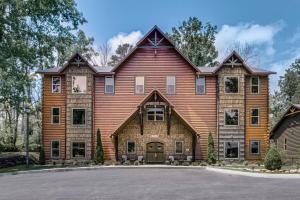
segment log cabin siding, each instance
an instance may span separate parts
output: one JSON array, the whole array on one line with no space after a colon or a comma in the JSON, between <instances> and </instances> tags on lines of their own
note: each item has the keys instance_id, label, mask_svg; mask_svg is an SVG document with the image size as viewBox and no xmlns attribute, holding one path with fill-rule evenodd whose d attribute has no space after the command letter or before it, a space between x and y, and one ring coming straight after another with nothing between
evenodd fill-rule
<instances>
[{"instance_id":1,"label":"log cabin siding","mask_svg":"<svg viewBox=\"0 0 300 200\"><path fill-rule=\"evenodd\" d=\"M94 134L97 128L101 129L104 151L107 159L114 159L115 153L114 145L110 136L113 132L124 120L128 118L145 96L154 89L161 91L172 103L176 109L198 132L200 136L196 150L196 159L206 159L207 141L208 133L212 132L214 138L216 138L216 81L214 76L206 76L206 95L195 95L195 82L196 74L193 68L172 48L164 48L156 49L156 55L154 49L147 49L139 48L131 56L117 71L115 77L115 94L104 94L104 77L95 77L95 100L94 115L95 117ZM176 94L170 95L166 94L166 76L172 76L176 76ZM145 76L145 94L135 94L135 76Z\"/></svg>"},{"instance_id":2,"label":"log cabin siding","mask_svg":"<svg viewBox=\"0 0 300 200\"><path fill-rule=\"evenodd\" d=\"M269 146L268 122L269 110L269 106L268 98L269 94L268 83L269 81L267 76L259 76L259 94L251 94L251 76L247 76L246 79L246 142L246 160L252 160L263 159ZM250 125L250 112L252 108L259 108L259 125ZM260 155L254 155L250 154L250 140L256 140L260 141Z\"/></svg>"},{"instance_id":3,"label":"log cabin siding","mask_svg":"<svg viewBox=\"0 0 300 200\"><path fill-rule=\"evenodd\" d=\"M61 93L52 93L51 83L52 79L52 75L44 75L43 82L43 91L42 122L43 142L46 160L49 160L51 156L51 141L56 140L60 140L60 155L59 159L64 159L65 157L65 113L65 96L66 98L65 91L65 76L61 74ZM52 124L51 119L51 109L54 107L60 107L60 124Z\"/></svg>"}]
</instances>

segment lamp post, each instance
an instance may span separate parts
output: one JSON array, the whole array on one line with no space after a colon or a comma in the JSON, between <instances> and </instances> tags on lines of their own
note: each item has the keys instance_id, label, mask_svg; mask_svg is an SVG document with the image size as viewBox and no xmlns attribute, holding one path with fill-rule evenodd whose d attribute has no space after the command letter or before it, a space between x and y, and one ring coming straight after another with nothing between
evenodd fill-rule
<instances>
[{"instance_id":1,"label":"lamp post","mask_svg":"<svg viewBox=\"0 0 300 200\"><path fill-rule=\"evenodd\" d=\"M27 105L24 110L24 111L26 114L26 148L25 146L26 150L26 167L29 168L29 130L30 132L29 127L29 119L30 109Z\"/></svg>"}]
</instances>

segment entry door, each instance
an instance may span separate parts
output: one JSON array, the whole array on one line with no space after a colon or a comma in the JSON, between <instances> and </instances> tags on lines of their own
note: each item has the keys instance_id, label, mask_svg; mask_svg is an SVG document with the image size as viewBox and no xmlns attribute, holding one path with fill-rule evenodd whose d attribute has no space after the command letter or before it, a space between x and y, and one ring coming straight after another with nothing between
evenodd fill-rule
<instances>
[{"instance_id":1,"label":"entry door","mask_svg":"<svg viewBox=\"0 0 300 200\"><path fill-rule=\"evenodd\" d=\"M147 148L146 157L147 163L163 163L164 161L164 147L163 143L157 142L151 142L147 144Z\"/></svg>"}]
</instances>

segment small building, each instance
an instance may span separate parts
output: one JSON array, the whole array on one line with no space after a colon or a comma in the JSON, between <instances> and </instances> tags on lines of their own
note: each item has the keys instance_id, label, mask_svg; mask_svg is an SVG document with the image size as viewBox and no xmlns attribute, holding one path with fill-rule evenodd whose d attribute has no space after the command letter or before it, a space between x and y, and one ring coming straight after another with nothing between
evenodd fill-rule
<instances>
[{"instance_id":1,"label":"small building","mask_svg":"<svg viewBox=\"0 0 300 200\"><path fill-rule=\"evenodd\" d=\"M287 160L293 160L300 159L300 104L292 104L283 116L279 121L274 127L271 132L270 137L271 141L274 142L277 147L280 151L284 152L285 155Z\"/></svg>"}]
</instances>

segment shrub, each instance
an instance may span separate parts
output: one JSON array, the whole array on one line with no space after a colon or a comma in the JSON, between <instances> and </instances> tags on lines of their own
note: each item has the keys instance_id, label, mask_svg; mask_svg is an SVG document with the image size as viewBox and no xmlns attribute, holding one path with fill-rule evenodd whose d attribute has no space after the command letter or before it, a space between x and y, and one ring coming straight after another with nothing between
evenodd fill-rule
<instances>
[{"instance_id":1,"label":"shrub","mask_svg":"<svg viewBox=\"0 0 300 200\"><path fill-rule=\"evenodd\" d=\"M20 151L20 147L19 149L18 147L13 145L14 144L1 144L0 142L0 152L18 152Z\"/></svg>"},{"instance_id":2,"label":"shrub","mask_svg":"<svg viewBox=\"0 0 300 200\"><path fill-rule=\"evenodd\" d=\"M129 160L127 160L123 162L123 165L130 165L131 164Z\"/></svg>"},{"instance_id":3,"label":"shrub","mask_svg":"<svg viewBox=\"0 0 300 200\"><path fill-rule=\"evenodd\" d=\"M98 127L97 132L97 139L96 150L94 158L94 163L97 164L103 164L104 162L104 156L102 144L100 130Z\"/></svg>"},{"instance_id":4,"label":"shrub","mask_svg":"<svg viewBox=\"0 0 300 200\"><path fill-rule=\"evenodd\" d=\"M211 133L209 133L208 140L207 158L208 165L209 164L215 164L216 162L216 155L214 145L214 141Z\"/></svg>"},{"instance_id":5,"label":"shrub","mask_svg":"<svg viewBox=\"0 0 300 200\"><path fill-rule=\"evenodd\" d=\"M268 151L265 158L264 163L265 168L269 170L274 170L278 169L277 170L281 169L282 165L282 161L281 156L277 149L275 147L271 147Z\"/></svg>"},{"instance_id":6,"label":"shrub","mask_svg":"<svg viewBox=\"0 0 300 200\"><path fill-rule=\"evenodd\" d=\"M39 144L30 144L29 147L29 151L32 152L39 152L40 146Z\"/></svg>"},{"instance_id":7,"label":"shrub","mask_svg":"<svg viewBox=\"0 0 300 200\"><path fill-rule=\"evenodd\" d=\"M173 165L178 166L180 164L178 160L175 160L173 163Z\"/></svg>"},{"instance_id":8,"label":"shrub","mask_svg":"<svg viewBox=\"0 0 300 200\"><path fill-rule=\"evenodd\" d=\"M46 162L44 148L42 146L39 148L39 161L40 165L45 165Z\"/></svg>"}]
</instances>

